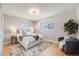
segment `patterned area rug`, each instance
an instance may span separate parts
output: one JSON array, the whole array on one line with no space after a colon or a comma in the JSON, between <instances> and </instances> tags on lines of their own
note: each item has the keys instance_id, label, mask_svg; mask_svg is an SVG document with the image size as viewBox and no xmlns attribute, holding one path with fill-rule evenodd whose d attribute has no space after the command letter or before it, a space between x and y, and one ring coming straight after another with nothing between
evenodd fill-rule
<instances>
[{"instance_id":1,"label":"patterned area rug","mask_svg":"<svg viewBox=\"0 0 79 59\"><path fill-rule=\"evenodd\" d=\"M20 44L16 44L15 46L11 46L9 49L9 55L12 56L38 56L51 44L53 43L46 41L45 41L43 42L42 42L39 44L29 49L25 50Z\"/></svg>"}]
</instances>

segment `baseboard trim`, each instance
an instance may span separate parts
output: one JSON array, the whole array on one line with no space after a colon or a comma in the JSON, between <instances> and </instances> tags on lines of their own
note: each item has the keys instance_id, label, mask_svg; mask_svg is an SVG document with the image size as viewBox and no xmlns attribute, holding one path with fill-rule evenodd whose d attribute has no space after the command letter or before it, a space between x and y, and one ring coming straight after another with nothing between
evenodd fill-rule
<instances>
[{"instance_id":1,"label":"baseboard trim","mask_svg":"<svg viewBox=\"0 0 79 59\"><path fill-rule=\"evenodd\" d=\"M3 42L3 44L9 44L11 42Z\"/></svg>"},{"instance_id":2,"label":"baseboard trim","mask_svg":"<svg viewBox=\"0 0 79 59\"><path fill-rule=\"evenodd\" d=\"M57 44L59 43L56 41L50 40L46 40Z\"/></svg>"}]
</instances>

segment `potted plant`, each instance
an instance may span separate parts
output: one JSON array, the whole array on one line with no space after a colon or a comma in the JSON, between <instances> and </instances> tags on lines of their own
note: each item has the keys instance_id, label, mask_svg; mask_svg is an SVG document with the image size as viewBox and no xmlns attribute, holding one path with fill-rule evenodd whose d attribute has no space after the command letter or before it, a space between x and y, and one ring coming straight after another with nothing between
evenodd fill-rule
<instances>
[{"instance_id":1,"label":"potted plant","mask_svg":"<svg viewBox=\"0 0 79 59\"><path fill-rule=\"evenodd\" d=\"M73 19L71 19L65 23L64 24L64 28L65 32L69 33L68 34L68 36L72 34L75 34L78 30L78 23Z\"/></svg>"}]
</instances>

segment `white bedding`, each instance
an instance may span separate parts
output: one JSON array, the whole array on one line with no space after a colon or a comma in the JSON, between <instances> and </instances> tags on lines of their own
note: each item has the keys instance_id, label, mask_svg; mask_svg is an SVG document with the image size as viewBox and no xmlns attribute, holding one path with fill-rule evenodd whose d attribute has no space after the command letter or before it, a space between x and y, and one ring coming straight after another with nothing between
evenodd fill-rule
<instances>
[{"instance_id":1,"label":"white bedding","mask_svg":"<svg viewBox=\"0 0 79 59\"><path fill-rule=\"evenodd\" d=\"M35 41L35 38L31 36L27 36L29 37L24 37L20 42L20 39L18 39L18 42L25 48L27 48L28 44L33 41Z\"/></svg>"},{"instance_id":2,"label":"white bedding","mask_svg":"<svg viewBox=\"0 0 79 59\"><path fill-rule=\"evenodd\" d=\"M22 41L19 37L23 36L19 34L18 33L17 38L19 43L26 49L35 45L40 43L41 41L42 43L43 35L41 34L34 33L32 34L28 36L28 35L22 38ZM37 35L39 36L39 39L37 41L33 36Z\"/></svg>"}]
</instances>

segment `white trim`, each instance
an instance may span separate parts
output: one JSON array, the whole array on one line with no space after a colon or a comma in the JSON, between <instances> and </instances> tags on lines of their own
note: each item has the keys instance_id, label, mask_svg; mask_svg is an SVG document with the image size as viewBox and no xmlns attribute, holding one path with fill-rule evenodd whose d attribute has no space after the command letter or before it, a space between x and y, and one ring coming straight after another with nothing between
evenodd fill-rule
<instances>
[{"instance_id":1,"label":"white trim","mask_svg":"<svg viewBox=\"0 0 79 59\"><path fill-rule=\"evenodd\" d=\"M3 44L7 44L11 42L9 42L3 42Z\"/></svg>"},{"instance_id":2,"label":"white trim","mask_svg":"<svg viewBox=\"0 0 79 59\"><path fill-rule=\"evenodd\" d=\"M47 39L47 41L53 42L58 44L58 41L51 40Z\"/></svg>"}]
</instances>

